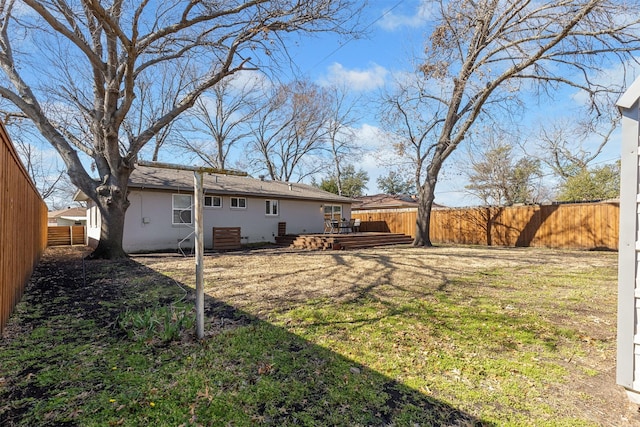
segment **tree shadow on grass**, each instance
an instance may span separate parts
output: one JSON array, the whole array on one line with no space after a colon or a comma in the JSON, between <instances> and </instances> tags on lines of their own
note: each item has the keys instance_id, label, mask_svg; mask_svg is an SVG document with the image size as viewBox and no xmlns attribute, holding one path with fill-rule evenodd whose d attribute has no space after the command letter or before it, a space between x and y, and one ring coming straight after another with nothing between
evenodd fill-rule
<instances>
[{"instance_id":1,"label":"tree shadow on grass","mask_svg":"<svg viewBox=\"0 0 640 427\"><path fill-rule=\"evenodd\" d=\"M0 425L148 425L154 423L158 425L362 425L377 426L398 425L471 426L492 425L307 340L210 297L205 299L206 337L201 341L193 340L193 328L186 329L177 339L162 339L160 320L144 322L143 315L161 307L193 307L193 290L130 259L116 262L82 260L83 251L64 253L48 251L36 270L0 344L3 363L0 369ZM141 334L150 326L158 327L155 333Z\"/></svg>"}]
</instances>

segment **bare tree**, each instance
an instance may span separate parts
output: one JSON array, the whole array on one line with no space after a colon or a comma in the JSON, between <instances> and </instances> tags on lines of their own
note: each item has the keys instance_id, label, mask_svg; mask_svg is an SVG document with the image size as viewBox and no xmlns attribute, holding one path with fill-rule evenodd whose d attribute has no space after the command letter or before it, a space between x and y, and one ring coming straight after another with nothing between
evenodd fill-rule
<instances>
[{"instance_id":1,"label":"bare tree","mask_svg":"<svg viewBox=\"0 0 640 427\"><path fill-rule=\"evenodd\" d=\"M289 181L293 179L299 181L324 169L326 162L317 160L323 153L327 135L327 125L330 115L330 104L327 92L318 86L307 81L295 81L289 84L272 87L270 93L265 96L267 103L256 111L252 125L253 140L248 147L252 167L256 172L265 171L272 180Z\"/></svg>"},{"instance_id":2,"label":"bare tree","mask_svg":"<svg viewBox=\"0 0 640 427\"><path fill-rule=\"evenodd\" d=\"M237 78L233 77L222 81L199 98L189 115L192 129L207 137L205 139L195 138L184 138L181 145L189 151L194 153L206 164L212 167L224 169L229 167L228 160L229 154L232 148L236 147L251 134L249 123L255 113L254 107L258 102L258 98L261 82L258 78Z\"/></svg>"},{"instance_id":3,"label":"bare tree","mask_svg":"<svg viewBox=\"0 0 640 427\"><path fill-rule=\"evenodd\" d=\"M406 76L395 82L395 89L382 95L380 114L380 120L382 127L386 129L389 134L388 138L393 141L393 148L400 159L409 159L410 165L414 167L412 180L418 188L423 185L422 175L433 151L433 145L430 139L432 134L443 121L444 106L438 103L432 103L425 109L423 95L427 90L427 81L418 73L412 77ZM400 164L400 169L407 166Z\"/></svg>"},{"instance_id":4,"label":"bare tree","mask_svg":"<svg viewBox=\"0 0 640 427\"><path fill-rule=\"evenodd\" d=\"M151 126L158 117L162 117L172 110L176 104L180 102L181 90L187 83L188 79L184 74L174 72L169 64L162 64L149 81L149 76L145 75L140 76L136 87L138 108L131 110L130 116L124 121L123 126L128 138L132 138ZM153 150L151 156L152 161L158 161L161 149L173 138L180 138L179 119L172 121L156 133L152 138Z\"/></svg>"},{"instance_id":5,"label":"bare tree","mask_svg":"<svg viewBox=\"0 0 640 427\"><path fill-rule=\"evenodd\" d=\"M50 209L59 209L61 201L68 192L67 188L71 185L65 177L65 172L57 158L57 153L53 150L43 150L41 145L48 146L41 139L29 121L21 114L5 114L3 121L10 135L17 152L26 170L43 200L47 203ZM67 203L72 197L67 197L63 202Z\"/></svg>"},{"instance_id":6,"label":"bare tree","mask_svg":"<svg viewBox=\"0 0 640 427\"><path fill-rule=\"evenodd\" d=\"M481 153L470 153L470 166L466 171L469 183L465 188L472 194L479 198L485 205L502 206L510 206L517 203L536 203L538 194L537 189L540 185L539 180L541 176L540 161L526 156L516 158L513 151L514 146L504 139L495 139L493 134L489 134L489 140Z\"/></svg>"},{"instance_id":7,"label":"bare tree","mask_svg":"<svg viewBox=\"0 0 640 427\"><path fill-rule=\"evenodd\" d=\"M445 162L463 141L477 120L490 121L523 106L523 97L550 95L563 86L586 93L594 112L598 113L597 94L608 91L620 91L621 87L612 87L591 79L601 67L628 60L640 47L640 40L637 36L640 8L638 3L609 0L532 1L528 0L439 0L437 8L436 25L427 42L417 83L408 83L413 89L407 98L420 110L420 117L411 117L412 110L398 98L398 125L404 124L401 147L412 147L419 198L415 245L430 246L429 224L438 178ZM422 119L421 124L407 123Z\"/></svg>"},{"instance_id":8,"label":"bare tree","mask_svg":"<svg viewBox=\"0 0 640 427\"><path fill-rule=\"evenodd\" d=\"M344 191L343 185L344 181L343 176L343 168L349 165L349 161L360 151L355 142L355 133L352 127L358 120L355 110L357 100L347 101L347 90L335 87L331 89L331 98L332 105L326 125L327 127L327 139L333 165L334 176L336 181L338 195L343 195Z\"/></svg>"},{"instance_id":9,"label":"bare tree","mask_svg":"<svg viewBox=\"0 0 640 427\"><path fill-rule=\"evenodd\" d=\"M285 34L289 32L350 31L343 27L354 11L352 0L311 0L302 2L294 0L210 1L135 2L82 0L23 0L18 8L14 0L0 0L0 94L31 120L44 137L60 153L72 182L97 204L102 216L101 239L92 256L113 258L125 256L122 246L125 213L128 206L128 180L140 151L153 138L191 107L202 93L238 71L257 68L285 49ZM140 108L136 95L140 82L151 82L160 68L190 78L179 87L175 104L167 111L159 111L140 132L125 128L125 124L132 113ZM99 176L95 180L85 168L81 156L91 157Z\"/></svg>"},{"instance_id":10,"label":"bare tree","mask_svg":"<svg viewBox=\"0 0 640 427\"><path fill-rule=\"evenodd\" d=\"M44 158L45 154L38 147L19 138L13 138L16 149L29 175L33 181L41 196L45 201L50 198L56 193L59 186L64 175L64 170L61 170L56 163Z\"/></svg>"},{"instance_id":11,"label":"bare tree","mask_svg":"<svg viewBox=\"0 0 640 427\"><path fill-rule=\"evenodd\" d=\"M604 130L600 128L595 128L591 122L562 120L552 121L540 126L539 136L535 146L535 154L530 153L549 167L563 181L587 169L590 164L600 155L605 146L609 142L612 135L619 123L619 117L615 116L611 118ZM590 148L586 148L587 139L595 141L596 145ZM612 104L611 112L616 111Z\"/></svg>"}]
</instances>

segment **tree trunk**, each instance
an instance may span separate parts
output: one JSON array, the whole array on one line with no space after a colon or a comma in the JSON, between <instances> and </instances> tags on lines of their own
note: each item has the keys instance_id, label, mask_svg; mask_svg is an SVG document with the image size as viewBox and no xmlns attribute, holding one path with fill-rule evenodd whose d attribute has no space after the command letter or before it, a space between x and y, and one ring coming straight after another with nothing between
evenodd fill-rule
<instances>
[{"instance_id":1,"label":"tree trunk","mask_svg":"<svg viewBox=\"0 0 640 427\"><path fill-rule=\"evenodd\" d=\"M126 211L129 206L128 195L128 179L131 172L129 168L120 168L125 170L120 172L118 178L114 178L113 175L107 177L96 189L98 207L101 214L101 231L100 240L96 248L88 257L91 259L113 259L122 258L127 256L122 244Z\"/></svg>"},{"instance_id":2,"label":"tree trunk","mask_svg":"<svg viewBox=\"0 0 640 427\"><path fill-rule=\"evenodd\" d=\"M112 209L106 214L100 209L102 217L100 239L98 244L94 251L89 256L90 259L114 259L127 257L127 255L122 246L125 213L120 210Z\"/></svg>"},{"instance_id":3,"label":"tree trunk","mask_svg":"<svg viewBox=\"0 0 640 427\"><path fill-rule=\"evenodd\" d=\"M418 246L431 247L432 245L430 238L430 226L431 212L435 197L435 180L431 181L428 178L423 185L419 188L418 201L418 208L416 220L416 231L413 243L414 246Z\"/></svg>"}]
</instances>

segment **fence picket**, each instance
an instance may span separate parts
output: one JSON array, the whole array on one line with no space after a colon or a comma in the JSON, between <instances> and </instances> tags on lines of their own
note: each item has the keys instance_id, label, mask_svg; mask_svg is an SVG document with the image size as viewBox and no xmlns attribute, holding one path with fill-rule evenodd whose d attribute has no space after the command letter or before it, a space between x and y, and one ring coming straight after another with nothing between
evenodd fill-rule
<instances>
[{"instance_id":1,"label":"fence picket","mask_svg":"<svg viewBox=\"0 0 640 427\"><path fill-rule=\"evenodd\" d=\"M490 207L436 209L431 212L430 236L433 243L468 244L502 246L528 246L558 248L618 250L619 218L619 202L608 202L502 207ZM388 210L353 210L351 217L362 221L362 229L368 231L387 231L415 236L416 209L390 209Z\"/></svg>"},{"instance_id":2,"label":"fence picket","mask_svg":"<svg viewBox=\"0 0 640 427\"><path fill-rule=\"evenodd\" d=\"M86 230L85 226L49 226L47 232L47 236L48 246L58 246L81 245L85 245L85 236Z\"/></svg>"},{"instance_id":3,"label":"fence picket","mask_svg":"<svg viewBox=\"0 0 640 427\"><path fill-rule=\"evenodd\" d=\"M13 309L22 296L26 283L47 245L47 208L21 162L9 138L4 126L0 123L0 338Z\"/></svg>"}]
</instances>

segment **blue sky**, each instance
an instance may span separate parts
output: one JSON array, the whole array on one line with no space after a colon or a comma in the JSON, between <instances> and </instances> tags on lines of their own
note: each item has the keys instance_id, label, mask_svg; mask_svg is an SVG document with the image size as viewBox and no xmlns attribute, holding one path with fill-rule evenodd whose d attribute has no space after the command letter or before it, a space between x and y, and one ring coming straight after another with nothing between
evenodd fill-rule
<instances>
[{"instance_id":1,"label":"blue sky","mask_svg":"<svg viewBox=\"0 0 640 427\"><path fill-rule=\"evenodd\" d=\"M326 35L312 39L306 38L297 46L290 48L291 57L303 75L320 84L333 83L339 85L344 84L363 95L374 94L390 82L394 73L412 70L411 59L415 54L420 54L429 32L430 12L426 5L428 1L412 0L396 1L372 0L364 12L362 23L368 27L368 36L360 39L350 39L333 35ZM459 165L468 165L465 148L461 147L446 163L437 187L435 202L450 206L465 206L479 202L464 191L466 181ZM379 165L372 152L379 156L389 150L388 145L376 138L378 125L373 114L365 114L358 130L363 142L371 151L356 165L366 170L370 177L367 194L379 193L375 179L388 171ZM580 100L578 94L567 91L552 101L540 102L536 99L530 99L528 116L531 121L545 121L551 116L569 111L568 105ZM611 163L619 158L619 139L617 134L594 163ZM619 69L602 70L601 80L620 80L622 75ZM634 76L627 76L630 84Z\"/></svg>"},{"instance_id":2,"label":"blue sky","mask_svg":"<svg viewBox=\"0 0 640 427\"><path fill-rule=\"evenodd\" d=\"M363 11L360 24L366 29L363 36L356 38L344 35L318 33L311 35L290 35L287 40L287 51L291 64L279 65L278 78L282 81L295 78L305 78L322 86L348 87L354 98L360 98L359 105L361 119L355 129L359 143L364 148L364 153L355 164L356 168L363 168L370 177L366 191L367 195L380 193L376 183L377 177L388 174L388 169L380 165L379 157L391 157L392 153L390 146L381 136L376 118L375 106L369 100L391 83L394 73L403 73L412 70L411 61L413 51L421 51L429 23L427 13L419 0L404 0L398 1L372 0ZM449 200L458 204L459 194ZM242 153L237 151L236 156L242 159ZM440 185L445 190L446 181ZM318 181L324 176L316 176ZM165 152L165 156L172 154Z\"/></svg>"},{"instance_id":3,"label":"blue sky","mask_svg":"<svg viewBox=\"0 0 640 427\"><path fill-rule=\"evenodd\" d=\"M382 139L376 119L374 106L367 104L366 97L375 95L392 81L394 74L413 70L411 58L422 52L424 41L428 37L431 20L428 0L370 0L361 17L362 25L367 28L367 35L358 39L332 34L319 34L314 37L291 36L293 43L289 45L289 54L299 74L319 84L345 85L362 97L362 118L355 129L361 145L367 150L354 165L368 172L370 178L366 194L377 194L376 178L389 172L379 163L379 158L392 157L390 144ZM462 169L469 166L466 150L463 145L445 164L436 191L436 202L448 206L465 206L479 204L477 200L463 190L466 183ZM529 115L534 120L544 120L553 112L563 112L569 110L562 101L538 105L537 100L531 99ZM597 160L603 163L611 163L619 157L619 142L615 137ZM621 79L619 70L603 70L602 79ZM565 99L567 103L576 102L576 94L568 92L558 98ZM174 153L165 153L161 160L176 162Z\"/></svg>"},{"instance_id":4,"label":"blue sky","mask_svg":"<svg viewBox=\"0 0 640 427\"><path fill-rule=\"evenodd\" d=\"M362 119L357 130L362 146L367 150L362 158L356 165L368 172L370 178L366 194L376 194L380 192L375 181L378 177L387 173L388 169L380 165L379 157L384 157L387 152L391 157L391 150L388 143L380 139L373 105L367 105L367 96L374 96L391 82L394 73L412 72L412 58L421 52L429 29L429 10L424 6L427 2L416 0L393 1L379 0L372 0L364 11L361 21L366 28L366 36L359 38L350 38L334 35L326 35L305 39L290 49L289 53L302 75L321 85L345 86L353 90L355 95L363 97ZM453 206L468 204L459 190L465 186L456 172L449 174L445 173L439 184L436 201Z\"/></svg>"}]
</instances>

